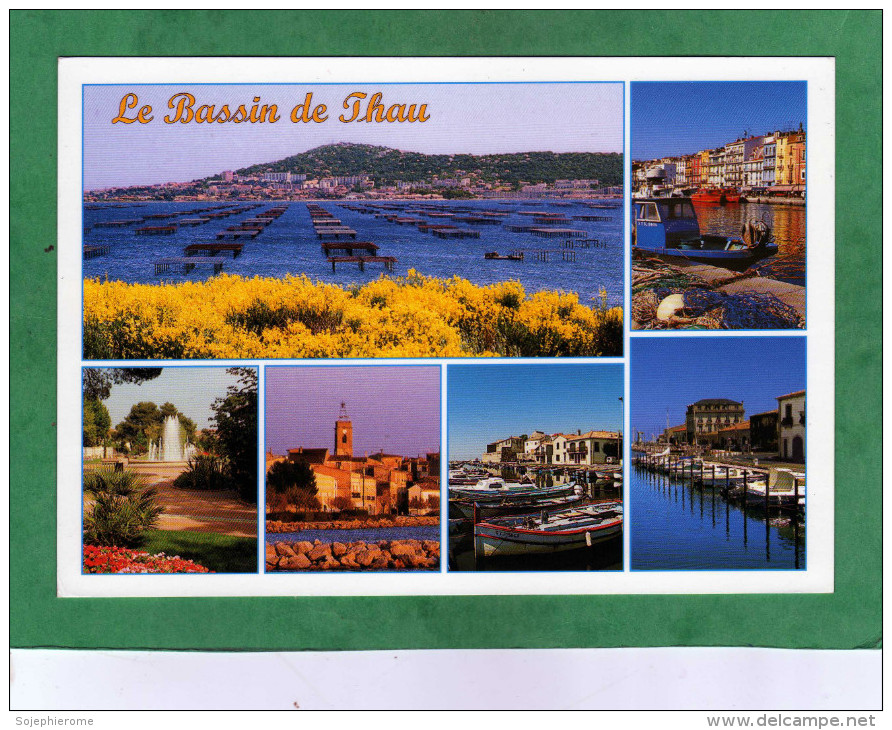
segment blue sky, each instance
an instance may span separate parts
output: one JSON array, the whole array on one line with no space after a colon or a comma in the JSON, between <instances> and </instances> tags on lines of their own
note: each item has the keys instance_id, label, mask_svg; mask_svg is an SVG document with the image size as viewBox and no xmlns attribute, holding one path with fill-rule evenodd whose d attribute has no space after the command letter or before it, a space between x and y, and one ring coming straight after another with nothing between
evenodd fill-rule
<instances>
[{"instance_id":1,"label":"blue sky","mask_svg":"<svg viewBox=\"0 0 892 730\"><path fill-rule=\"evenodd\" d=\"M744 135L761 135L771 131L798 128L800 122L807 129L806 83L795 81L779 82L632 82L631 87L631 156L634 161L691 153L720 146Z\"/></svg>"},{"instance_id":2,"label":"blue sky","mask_svg":"<svg viewBox=\"0 0 892 730\"><path fill-rule=\"evenodd\" d=\"M411 457L440 451L440 368L435 366L304 366L298 367L267 367L266 371L266 448L277 454L285 454L287 449L301 447L334 449L334 424L339 415L341 402L345 402L347 413L353 425L353 455L362 456L379 450Z\"/></svg>"},{"instance_id":3,"label":"blue sky","mask_svg":"<svg viewBox=\"0 0 892 730\"><path fill-rule=\"evenodd\" d=\"M468 153L478 154L532 151L575 152L623 152L623 85L618 83L513 84L245 85L122 85L86 86L84 92L84 189L191 180L260 163L271 162L327 143L346 142L378 145L431 154ZM250 105L256 95L262 104L277 104L280 120L273 124L165 124L169 99L178 92L189 92L196 97L195 109L202 104ZM383 94L383 104L426 104L429 121L422 123L344 123L339 120L346 97L354 91ZM146 124L112 124L123 96L129 92L138 95L138 106L152 105L154 120ZM307 92L313 92L312 105L323 103L328 107L329 119L321 123L291 123L290 110L305 99Z\"/></svg>"},{"instance_id":4,"label":"blue sky","mask_svg":"<svg viewBox=\"0 0 892 730\"><path fill-rule=\"evenodd\" d=\"M621 428L622 405L619 400L623 393L623 365L556 363L552 364L487 365L449 365L447 374L449 453L450 460L478 458L485 450L486 444L512 435L517 436L538 430L548 433L599 430L617 431Z\"/></svg>"},{"instance_id":5,"label":"blue sky","mask_svg":"<svg viewBox=\"0 0 892 730\"><path fill-rule=\"evenodd\" d=\"M669 426L684 424L687 405L705 398L727 398L743 402L746 416L772 410L777 407L776 397L806 388L805 355L805 337L728 337L633 338L631 344L631 435L642 430L648 440L665 429L667 408L669 413Z\"/></svg>"},{"instance_id":6,"label":"blue sky","mask_svg":"<svg viewBox=\"0 0 892 730\"><path fill-rule=\"evenodd\" d=\"M214 413L210 408L217 398L225 397L228 385L237 385L238 378L226 372L226 367L192 367L172 368L168 367L155 379L139 384L122 384L113 386L109 398L103 402L109 411L113 427L124 420L133 405L139 402L153 401L159 407L166 402L172 402L179 411L194 421L199 429L210 426Z\"/></svg>"}]
</instances>

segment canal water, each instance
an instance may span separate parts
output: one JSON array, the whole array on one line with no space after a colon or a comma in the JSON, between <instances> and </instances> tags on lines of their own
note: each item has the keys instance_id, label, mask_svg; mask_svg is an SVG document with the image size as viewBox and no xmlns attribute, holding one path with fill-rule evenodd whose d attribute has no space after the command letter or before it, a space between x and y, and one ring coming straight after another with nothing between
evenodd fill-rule
<instances>
[{"instance_id":1,"label":"canal water","mask_svg":"<svg viewBox=\"0 0 892 730\"><path fill-rule=\"evenodd\" d=\"M320 206L357 232L356 241L371 241L380 247L377 255L397 257L393 275L405 275L409 269L440 278L462 277L479 285L518 280L528 292L561 290L578 293L581 303L591 306L603 286L609 306L623 306L623 208L592 208L580 202L497 200L462 200L458 201L386 201L400 209L380 211L421 218L431 223L443 223L480 231L480 239L439 239L410 225L400 225L344 208L338 202L320 202ZM182 256L185 245L215 241L216 233L284 202L272 200L253 210L193 227L180 227L173 235L135 235L136 227L172 224L177 220L153 220L120 228L92 226L99 221L130 219L179 210L209 209L221 204L207 201L179 203L155 202L129 205L101 204L84 208L84 245L109 245L110 253L83 262L85 277L144 283L206 279L209 268L200 266L187 275L154 274L154 259ZM239 239L244 245L241 257L225 259L224 272L246 276L282 277L287 274L305 274L313 280L349 285L377 279L382 273L382 264L371 264L361 273L356 264L341 264L333 274L313 228L306 202L289 202L287 211L254 239ZM587 237L605 243L605 248L574 248L577 261L563 261L560 253L550 255L548 261L536 260L533 249L560 250L563 238L538 238L530 233L513 233L505 228L510 225L536 225L532 217L519 213L540 210L572 219L558 227L585 230ZM406 211L420 204L427 206L469 209L465 215L494 211L508 212L500 225L476 225L431 218ZM517 249L527 249L524 261L484 260L484 253L494 251L505 256ZM607 221L571 220L578 215L609 217ZM199 212L185 217L201 217Z\"/></svg>"},{"instance_id":2,"label":"canal water","mask_svg":"<svg viewBox=\"0 0 892 730\"><path fill-rule=\"evenodd\" d=\"M630 563L632 570L792 570L805 568L805 526L784 513L772 512L766 520L764 511L729 503L722 497L719 489L693 488L688 483L632 465L630 472L629 507L626 520L630 527L631 554Z\"/></svg>"},{"instance_id":3,"label":"canal water","mask_svg":"<svg viewBox=\"0 0 892 730\"><path fill-rule=\"evenodd\" d=\"M740 238L742 224L752 220L765 222L771 227L773 238L778 245L778 254L756 266L763 275L805 286L806 206L748 203L719 206L696 206L695 209L702 233Z\"/></svg>"}]
</instances>

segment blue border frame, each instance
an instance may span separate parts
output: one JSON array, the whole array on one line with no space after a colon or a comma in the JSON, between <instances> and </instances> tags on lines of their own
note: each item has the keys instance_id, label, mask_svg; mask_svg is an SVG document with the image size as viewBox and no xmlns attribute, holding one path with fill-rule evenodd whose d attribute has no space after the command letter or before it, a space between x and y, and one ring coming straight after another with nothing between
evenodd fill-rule
<instances>
[{"instance_id":1,"label":"blue border frame","mask_svg":"<svg viewBox=\"0 0 892 730\"><path fill-rule=\"evenodd\" d=\"M267 369L288 369L295 370L324 367L337 368L343 367L362 368L384 368L411 367L419 369L436 369L439 375L438 382L438 407L440 412L438 422L438 434L440 449L440 514L439 518L440 540L440 565L438 570L409 569L401 570L342 570L320 571L314 570L276 571L266 572L265 551L267 534L265 513L266 499L266 477L265 456L263 461L261 495L263 500L257 505L264 504L263 537L262 543L263 557L260 571L262 575L292 576L325 574L345 576L393 574L444 575L443 536L444 523L448 525L448 520L444 521L444 503L443 496L445 487L444 474L444 445L443 422L445 411L444 405L446 392L443 387L445 370L443 361L435 362L391 362L387 360L368 362L355 362L338 360L332 361L302 360L296 363L287 364L280 362L263 365L265 386L265 373ZM263 401L264 405L263 410L265 417L267 398L270 392L264 387ZM263 430L263 447L266 442L266 418L264 418Z\"/></svg>"},{"instance_id":2,"label":"blue border frame","mask_svg":"<svg viewBox=\"0 0 892 730\"><path fill-rule=\"evenodd\" d=\"M81 444L80 450L81 468L80 484L81 488L80 536L80 572L81 576L90 575L111 575L109 574L92 574L84 571L83 556L84 543L83 538L84 516L84 492L83 487L85 462L83 449L86 448ZM161 368L194 369L219 369L226 370L232 367L255 367L258 372L258 438L261 431L260 412L260 397L261 393L260 366L256 364L239 365L235 366L202 364L196 365L171 366L166 365ZM81 390L79 396L81 410L80 417L81 432L83 432L83 408L84 404L83 389L83 374L85 370L101 370L133 368L140 366L131 364L127 361L119 361L129 363L126 365L102 366L81 364ZM215 575L256 575L260 572L262 563L260 561L262 556L260 534L260 502L257 501L257 531L256 540L258 544L257 558L258 562L258 568L255 572L211 573ZM167 575L185 575L181 573L116 573L112 575L146 575L150 576ZM258 480L257 489L258 500L261 492ZM258 450L262 445L258 439ZM208 575L206 574L192 574L196 575Z\"/></svg>"}]
</instances>

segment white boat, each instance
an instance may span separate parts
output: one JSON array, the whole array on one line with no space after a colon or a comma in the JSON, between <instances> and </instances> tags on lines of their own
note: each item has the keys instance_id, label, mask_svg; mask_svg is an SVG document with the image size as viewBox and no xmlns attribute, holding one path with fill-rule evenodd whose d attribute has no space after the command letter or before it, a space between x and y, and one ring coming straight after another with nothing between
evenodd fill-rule
<instances>
[{"instance_id":1,"label":"white boat","mask_svg":"<svg viewBox=\"0 0 892 730\"><path fill-rule=\"evenodd\" d=\"M527 496L537 496L544 499L569 495L574 493L574 484L538 488L535 484L506 482L498 477L492 477L478 481L474 486L449 484L450 496L482 502L501 501L508 497Z\"/></svg>"},{"instance_id":2,"label":"white boat","mask_svg":"<svg viewBox=\"0 0 892 730\"><path fill-rule=\"evenodd\" d=\"M538 515L526 515L496 518L478 524L474 526L475 550L477 555L486 557L560 552L595 546L621 536L623 524L623 510L621 502L608 502L599 504L550 512L544 511Z\"/></svg>"}]
</instances>

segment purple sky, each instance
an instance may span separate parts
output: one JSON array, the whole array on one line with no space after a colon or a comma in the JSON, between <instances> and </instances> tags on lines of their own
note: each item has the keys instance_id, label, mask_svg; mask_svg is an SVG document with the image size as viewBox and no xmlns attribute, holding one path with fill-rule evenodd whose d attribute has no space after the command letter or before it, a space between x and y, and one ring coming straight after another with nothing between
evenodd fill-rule
<instances>
[{"instance_id":1,"label":"purple sky","mask_svg":"<svg viewBox=\"0 0 892 730\"><path fill-rule=\"evenodd\" d=\"M335 421L339 416L341 402L346 401L347 412L353 424L353 454L360 456L380 450L406 456L415 456L431 451L440 451L440 367L421 366L332 366L328 367L267 367L266 372L266 448L283 455L289 448L304 447L333 449Z\"/></svg>"},{"instance_id":2,"label":"purple sky","mask_svg":"<svg viewBox=\"0 0 892 730\"><path fill-rule=\"evenodd\" d=\"M499 84L262 85L89 85L84 87L84 189L191 180L260 163L271 162L322 145L339 142L363 143L431 154L469 153L476 154L534 151L573 152L623 152L623 86L617 83L523 83ZM273 124L219 123L164 123L170 97L184 91L196 96L195 106L229 104L231 110L240 104L250 107L254 96L260 96L260 104L277 104L280 120ZM397 123L339 122L345 98L354 91L383 94L383 104L426 104L429 121L422 123ZM138 106L152 105L154 119L148 123L111 123L118 113L120 101L130 91L138 96ZM312 105L323 103L328 107L328 119L320 123L292 123L288 116L296 104L303 102L308 91L313 93ZM136 110L129 110L127 118L134 118Z\"/></svg>"}]
</instances>

